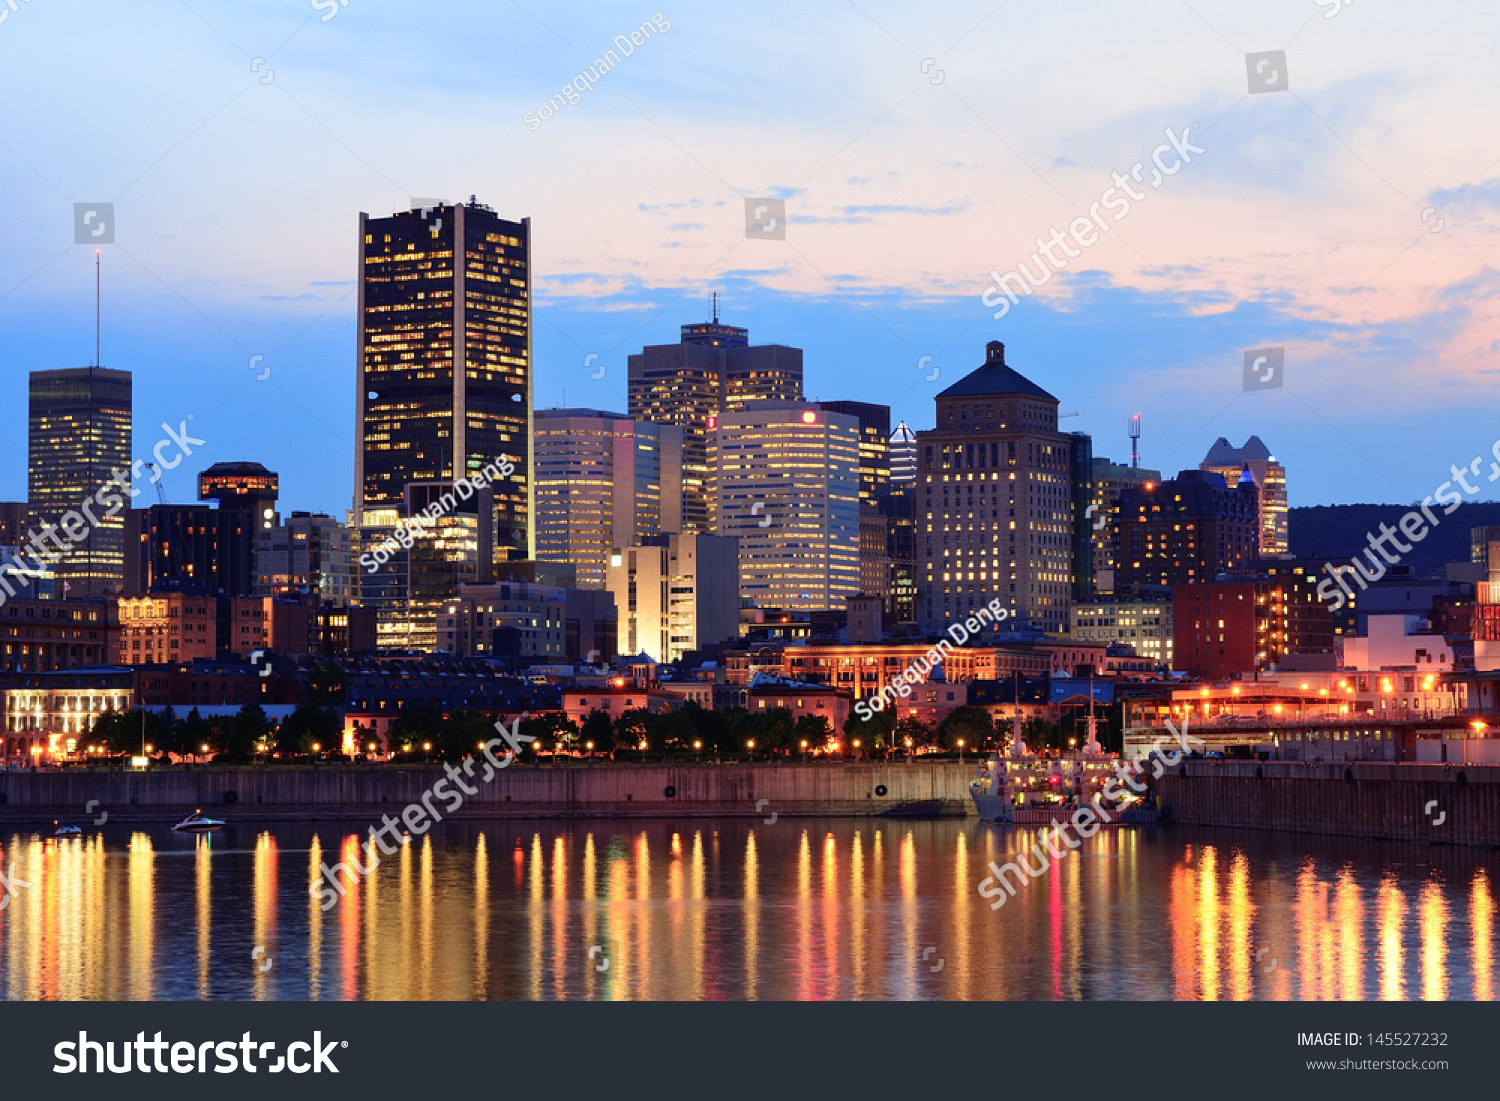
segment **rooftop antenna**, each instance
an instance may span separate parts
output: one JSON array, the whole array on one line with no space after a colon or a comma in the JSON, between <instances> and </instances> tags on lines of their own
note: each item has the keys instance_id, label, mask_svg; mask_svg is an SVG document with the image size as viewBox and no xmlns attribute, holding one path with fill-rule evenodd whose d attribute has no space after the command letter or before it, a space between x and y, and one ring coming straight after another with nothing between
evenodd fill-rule
<instances>
[{"instance_id":1,"label":"rooftop antenna","mask_svg":"<svg viewBox=\"0 0 1500 1101\"><path fill-rule=\"evenodd\" d=\"M1139 469L1138 443L1141 433L1141 414L1137 412L1128 422L1128 435L1131 440L1132 456L1132 469Z\"/></svg>"},{"instance_id":2,"label":"rooftop antenna","mask_svg":"<svg viewBox=\"0 0 1500 1101\"><path fill-rule=\"evenodd\" d=\"M712 298L713 302L712 312L713 316L713 324L717 325L719 320L719 315L717 307L717 292L713 292Z\"/></svg>"},{"instance_id":3,"label":"rooftop antenna","mask_svg":"<svg viewBox=\"0 0 1500 1101\"><path fill-rule=\"evenodd\" d=\"M96 248L96 354L94 362L95 367L100 366L100 342L101 320L101 274L100 270L102 249Z\"/></svg>"}]
</instances>

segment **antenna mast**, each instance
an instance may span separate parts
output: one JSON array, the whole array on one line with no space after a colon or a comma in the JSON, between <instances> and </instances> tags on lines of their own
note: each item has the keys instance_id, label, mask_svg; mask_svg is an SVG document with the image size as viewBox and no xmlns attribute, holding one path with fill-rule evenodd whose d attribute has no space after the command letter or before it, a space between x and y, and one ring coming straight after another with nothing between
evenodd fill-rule
<instances>
[{"instance_id":1,"label":"antenna mast","mask_svg":"<svg viewBox=\"0 0 1500 1101\"><path fill-rule=\"evenodd\" d=\"M713 323L717 326L719 319L719 313L717 307L717 292L713 292L712 298L713 300L712 314L713 318Z\"/></svg>"},{"instance_id":2,"label":"antenna mast","mask_svg":"<svg viewBox=\"0 0 1500 1101\"><path fill-rule=\"evenodd\" d=\"M97 367L101 365L100 360L101 301L101 278L100 269L102 249L96 248L96 353L94 364Z\"/></svg>"},{"instance_id":3,"label":"antenna mast","mask_svg":"<svg viewBox=\"0 0 1500 1101\"><path fill-rule=\"evenodd\" d=\"M1141 433L1141 413L1136 413L1128 422L1128 433L1131 443L1132 469L1139 469L1138 443Z\"/></svg>"}]
</instances>

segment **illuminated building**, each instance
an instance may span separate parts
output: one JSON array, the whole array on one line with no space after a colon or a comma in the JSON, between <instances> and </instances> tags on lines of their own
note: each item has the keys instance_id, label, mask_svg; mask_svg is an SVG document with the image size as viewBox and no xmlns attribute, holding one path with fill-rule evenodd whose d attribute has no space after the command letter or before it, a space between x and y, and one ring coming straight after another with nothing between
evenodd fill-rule
<instances>
[{"instance_id":1,"label":"illuminated building","mask_svg":"<svg viewBox=\"0 0 1500 1101\"><path fill-rule=\"evenodd\" d=\"M453 482L505 457L514 466L514 473L496 483L487 531L495 546L487 549L490 559L531 557L530 453L532 394L530 223L506 221L472 198L467 205L437 205L376 219L361 213L357 324L355 528L394 529L400 520L408 483Z\"/></svg>"},{"instance_id":2,"label":"illuminated building","mask_svg":"<svg viewBox=\"0 0 1500 1101\"><path fill-rule=\"evenodd\" d=\"M683 431L683 533L711 534L716 530L714 466L709 456L711 421L724 414L761 401L801 401L803 350L779 345L750 346L746 329L720 324L716 313L712 322L683 325L679 344L647 346L627 358L629 415L637 420L680 426Z\"/></svg>"},{"instance_id":3,"label":"illuminated building","mask_svg":"<svg viewBox=\"0 0 1500 1101\"><path fill-rule=\"evenodd\" d=\"M889 575L887 586L887 612L892 619L901 623L915 623L918 592L918 522L916 505L918 497L915 481L899 482L893 478L892 488L881 506L887 522L887 555Z\"/></svg>"},{"instance_id":4,"label":"illuminated building","mask_svg":"<svg viewBox=\"0 0 1500 1101\"><path fill-rule=\"evenodd\" d=\"M322 605L349 606L352 595L352 535L343 524L325 514L294 511L282 525L257 530L255 549L255 595L282 596L300 593L315 593Z\"/></svg>"},{"instance_id":5,"label":"illuminated building","mask_svg":"<svg viewBox=\"0 0 1500 1101\"><path fill-rule=\"evenodd\" d=\"M1150 659L1155 666L1173 669L1173 604L1171 600L1139 600L1121 598L1078 602L1070 608L1070 637L1080 642L1102 642L1109 645L1118 643L1131 647L1138 656Z\"/></svg>"},{"instance_id":6,"label":"illuminated building","mask_svg":"<svg viewBox=\"0 0 1500 1101\"><path fill-rule=\"evenodd\" d=\"M888 406L855 401L819 402L824 410L857 418L859 425L859 458L860 498L862 506L876 508L889 492L891 483L890 410Z\"/></svg>"},{"instance_id":7,"label":"illuminated building","mask_svg":"<svg viewBox=\"0 0 1500 1101\"><path fill-rule=\"evenodd\" d=\"M1173 658L1176 669L1216 679L1275 667L1289 655L1325 655L1330 668L1334 661L1333 619L1327 604L1316 595L1317 576L1310 572L1266 578L1175 585L1172 591Z\"/></svg>"},{"instance_id":8,"label":"illuminated building","mask_svg":"<svg viewBox=\"0 0 1500 1101\"><path fill-rule=\"evenodd\" d=\"M917 475L917 462L916 437L903 419L891 434L888 440L888 449L890 469L890 480L893 487L905 484L915 484Z\"/></svg>"},{"instance_id":9,"label":"illuminated building","mask_svg":"<svg viewBox=\"0 0 1500 1101\"><path fill-rule=\"evenodd\" d=\"M38 529L47 523L56 524L87 501L99 522L85 523L86 535L71 541L54 565L58 586L70 598L102 597L120 592L124 576L124 520L120 514L106 517L95 496L112 479L114 470L130 470L132 443L132 375L128 372L95 366L30 372L28 443L28 500L31 524Z\"/></svg>"},{"instance_id":10,"label":"illuminated building","mask_svg":"<svg viewBox=\"0 0 1500 1101\"><path fill-rule=\"evenodd\" d=\"M560 661L565 657L565 633L566 591L531 582L514 581L461 586L462 595L445 603L436 620L436 648L449 655L467 657L517 657L537 662Z\"/></svg>"},{"instance_id":11,"label":"illuminated building","mask_svg":"<svg viewBox=\"0 0 1500 1101\"><path fill-rule=\"evenodd\" d=\"M859 518L859 588L861 593L879 598L882 603L889 599L891 591L891 561L889 553L889 535L887 518L879 512L868 506L862 506Z\"/></svg>"},{"instance_id":12,"label":"illuminated building","mask_svg":"<svg viewBox=\"0 0 1500 1101\"><path fill-rule=\"evenodd\" d=\"M1090 503L1094 509L1086 519L1093 552L1094 589L1096 593L1108 593L1114 591L1118 566L1117 557L1119 530L1118 500L1124 488L1159 483L1161 479L1160 471L1113 463L1109 458L1097 457L1091 461L1092 490Z\"/></svg>"},{"instance_id":13,"label":"illuminated building","mask_svg":"<svg viewBox=\"0 0 1500 1101\"><path fill-rule=\"evenodd\" d=\"M919 621L931 631L964 619L998 597L1013 621L1058 633L1065 627L1072 584L1072 439L1058 430L1058 399L1005 364L1003 344L993 340L986 345L986 363L937 395L937 428L918 433Z\"/></svg>"},{"instance_id":14,"label":"illuminated building","mask_svg":"<svg viewBox=\"0 0 1500 1101\"><path fill-rule=\"evenodd\" d=\"M793 607L809 610L840 610L860 588L859 423L855 418L827 411L819 405L799 402L764 402L726 413L712 424L718 484L717 534L739 538L740 596L758 607Z\"/></svg>"},{"instance_id":15,"label":"illuminated building","mask_svg":"<svg viewBox=\"0 0 1500 1101\"><path fill-rule=\"evenodd\" d=\"M135 695L133 673L122 669L99 668L86 671L31 673L7 685L4 690L5 717L4 756L9 760L55 759L85 754L89 735L100 716L106 713L131 711Z\"/></svg>"},{"instance_id":16,"label":"illuminated building","mask_svg":"<svg viewBox=\"0 0 1500 1101\"><path fill-rule=\"evenodd\" d=\"M112 600L76 601L31 600L24 599L6 599L0 610L0 672L41 672L72 669L114 661L118 653L119 637L118 613Z\"/></svg>"},{"instance_id":17,"label":"illuminated building","mask_svg":"<svg viewBox=\"0 0 1500 1101\"><path fill-rule=\"evenodd\" d=\"M675 661L695 648L737 637L740 582L739 543L733 538L704 535L662 535L635 545L615 548L606 575L606 587L617 608L620 650L629 655L644 653L658 661Z\"/></svg>"},{"instance_id":18,"label":"illuminated building","mask_svg":"<svg viewBox=\"0 0 1500 1101\"><path fill-rule=\"evenodd\" d=\"M682 530L682 487L683 429L677 425L657 424L590 409L555 409L535 414L536 547L540 560L574 564L579 588L602 589L611 549L635 544L649 536Z\"/></svg>"},{"instance_id":19,"label":"illuminated building","mask_svg":"<svg viewBox=\"0 0 1500 1101\"><path fill-rule=\"evenodd\" d=\"M28 530L30 510L28 502L10 502L0 501L0 547L19 547L29 540Z\"/></svg>"},{"instance_id":20,"label":"illuminated building","mask_svg":"<svg viewBox=\"0 0 1500 1101\"><path fill-rule=\"evenodd\" d=\"M1199 466L1200 470L1220 473L1228 485L1235 485L1248 469L1258 492L1258 548L1261 558L1289 555L1287 482L1285 467L1278 463L1259 436L1251 435L1242 448L1233 448L1224 437L1218 438Z\"/></svg>"},{"instance_id":21,"label":"illuminated building","mask_svg":"<svg viewBox=\"0 0 1500 1101\"><path fill-rule=\"evenodd\" d=\"M431 652L437 648L436 621L442 609L459 595L463 585L490 581L492 574L490 519L492 512L488 487L475 492L466 500L459 500L450 483L439 481L408 484L403 512L412 546L398 551L386 569L399 570L404 583L397 590L396 599L377 608L377 644L379 648ZM452 509L424 522L417 515L449 495L454 502Z\"/></svg>"},{"instance_id":22,"label":"illuminated building","mask_svg":"<svg viewBox=\"0 0 1500 1101\"><path fill-rule=\"evenodd\" d=\"M1215 472L1184 470L1174 480L1124 487L1118 500L1119 532L1115 592L1159 591L1169 586L1211 581L1223 572L1253 568L1256 558L1257 504L1254 484L1242 483L1230 486Z\"/></svg>"},{"instance_id":23,"label":"illuminated building","mask_svg":"<svg viewBox=\"0 0 1500 1101\"><path fill-rule=\"evenodd\" d=\"M256 649L266 648L266 610L261 599L250 597L230 597L201 591L195 592L168 592L118 599L120 636L118 661L124 665L157 664L213 658L230 652L245 657Z\"/></svg>"}]
</instances>

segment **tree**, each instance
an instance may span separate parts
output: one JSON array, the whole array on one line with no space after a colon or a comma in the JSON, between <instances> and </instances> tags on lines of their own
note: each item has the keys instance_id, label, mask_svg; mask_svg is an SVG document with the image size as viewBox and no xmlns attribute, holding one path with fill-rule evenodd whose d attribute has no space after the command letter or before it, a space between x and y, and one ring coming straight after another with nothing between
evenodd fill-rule
<instances>
[{"instance_id":1,"label":"tree","mask_svg":"<svg viewBox=\"0 0 1500 1101\"><path fill-rule=\"evenodd\" d=\"M794 741L800 742L805 741L810 749L815 749L824 745L832 738L833 731L831 723L824 715L804 714L796 720L793 732Z\"/></svg>"},{"instance_id":2,"label":"tree","mask_svg":"<svg viewBox=\"0 0 1500 1101\"><path fill-rule=\"evenodd\" d=\"M570 751L578 740L579 730L575 723L566 715L558 713L549 713L523 720L520 727L520 733L529 735L535 739L537 744L544 744L551 750L559 749L565 752Z\"/></svg>"},{"instance_id":3,"label":"tree","mask_svg":"<svg viewBox=\"0 0 1500 1101\"><path fill-rule=\"evenodd\" d=\"M293 756L309 753L313 744L330 747L338 743L339 730L336 716L328 710L311 702L304 702L281 723L276 736L275 749L278 754Z\"/></svg>"},{"instance_id":4,"label":"tree","mask_svg":"<svg viewBox=\"0 0 1500 1101\"><path fill-rule=\"evenodd\" d=\"M954 710L946 715L939 725L937 732L938 743L945 749L957 748L958 739L962 739L965 748L978 751L987 747L994 737L994 725L989 713L980 707L965 705Z\"/></svg>"},{"instance_id":5,"label":"tree","mask_svg":"<svg viewBox=\"0 0 1500 1101\"><path fill-rule=\"evenodd\" d=\"M675 709L652 716L650 742L661 746L666 752L684 751L690 748L692 743L696 738L697 731L692 719L680 709Z\"/></svg>"},{"instance_id":6,"label":"tree","mask_svg":"<svg viewBox=\"0 0 1500 1101\"><path fill-rule=\"evenodd\" d=\"M406 754L421 752L423 744L434 744L438 742L444 726L443 714L440 708L426 703L414 703L402 709L387 729L386 740L393 753ZM366 740L359 743L361 749L368 744Z\"/></svg>"},{"instance_id":7,"label":"tree","mask_svg":"<svg viewBox=\"0 0 1500 1101\"><path fill-rule=\"evenodd\" d=\"M199 747L210 742L213 735L213 730L209 722L203 718L196 706L187 715L174 734L173 744L167 747L170 752L183 756L200 753Z\"/></svg>"},{"instance_id":8,"label":"tree","mask_svg":"<svg viewBox=\"0 0 1500 1101\"><path fill-rule=\"evenodd\" d=\"M232 760L246 760L252 757L258 745L269 733L270 723L262 707L258 704L249 704L241 708L228 726L225 751Z\"/></svg>"},{"instance_id":9,"label":"tree","mask_svg":"<svg viewBox=\"0 0 1500 1101\"><path fill-rule=\"evenodd\" d=\"M592 743L596 752L612 754L615 743L610 718L600 710L594 710L589 713L584 722L580 736L583 743Z\"/></svg>"},{"instance_id":10,"label":"tree","mask_svg":"<svg viewBox=\"0 0 1500 1101\"><path fill-rule=\"evenodd\" d=\"M750 714L742 728L747 739L754 738L756 750L789 751L796 741L794 734L795 724L792 712L786 708L774 708L764 711L757 711Z\"/></svg>"},{"instance_id":11,"label":"tree","mask_svg":"<svg viewBox=\"0 0 1500 1101\"><path fill-rule=\"evenodd\" d=\"M468 756L481 754L481 746L498 735L493 722L487 714L478 710L465 709L452 714L443 722L435 743L436 752L443 760L458 761Z\"/></svg>"},{"instance_id":12,"label":"tree","mask_svg":"<svg viewBox=\"0 0 1500 1101\"><path fill-rule=\"evenodd\" d=\"M1024 720L1022 728L1023 739L1030 749L1047 748L1061 748L1062 740L1060 728L1041 715L1034 715Z\"/></svg>"},{"instance_id":13,"label":"tree","mask_svg":"<svg viewBox=\"0 0 1500 1101\"><path fill-rule=\"evenodd\" d=\"M342 668L335 663L326 662L319 665L309 674L307 685L309 698L311 702L326 706L342 705L345 701L346 676Z\"/></svg>"},{"instance_id":14,"label":"tree","mask_svg":"<svg viewBox=\"0 0 1500 1101\"><path fill-rule=\"evenodd\" d=\"M868 719L861 718L857 711L851 711L843 726L843 732L851 742L856 739L861 742L860 749L873 754L888 749L891 743L892 733L896 724L896 719L893 709L887 708L877 712L872 712Z\"/></svg>"},{"instance_id":15,"label":"tree","mask_svg":"<svg viewBox=\"0 0 1500 1101\"><path fill-rule=\"evenodd\" d=\"M915 716L908 716L899 720L893 732L896 745L911 751L930 744L932 740L932 729ZM910 747L906 744L910 739Z\"/></svg>"},{"instance_id":16,"label":"tree","mask_svg":"<svg viewBox=\"0 0 1500 1101\"><path fill-rule=\"evenodd\" d=\"M616 748L636 749L643 742L650 748L651 718L649 712L644 709L637 708L624 711L613 723L613 735Z\"/></svg>"}]
</instances>

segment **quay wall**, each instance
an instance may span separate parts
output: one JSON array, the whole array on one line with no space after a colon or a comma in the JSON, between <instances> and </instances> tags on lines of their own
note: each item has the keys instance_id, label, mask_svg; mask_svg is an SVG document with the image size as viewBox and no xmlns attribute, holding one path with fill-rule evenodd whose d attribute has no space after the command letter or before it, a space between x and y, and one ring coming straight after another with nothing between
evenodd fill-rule
<instances>
[{"instance_id":1,"label":"quay wall","mask_svg":"<svg viewBox=\"0 0 1500 1101\"><path fill-rule=\"evenodd\" d=\"M442 796L430 796L430 804L444 817L480 819L513 818L722 817L961 817L974 814L966 785L976 774L975 762L895 763L827 764L601 764L558 768L517 765L497 771L490 782L482 782L483 765L477 762L461 807L450 813ZM0 824L66 818L82 824L86 816L108 811L110 821L175 821L195 809L238 822L358 818L376 820L418 801L446 776L441 765L293 768L202 768L135 771L0 772Z\"/></svg>"},{"instance_id":2,"label":"quay wall","mask_svg":"<svg viewBox=\"0 0 1500 1101\"><path fill-rule=\"evenodd\" d=\"M1324 762L1255 762L1192 760L1172 768L1156 781L1163 820L1187 824L1299 832L1366 838L1500 847L1500 767L1492 765Z\"/></svg>"}]
</instances>

